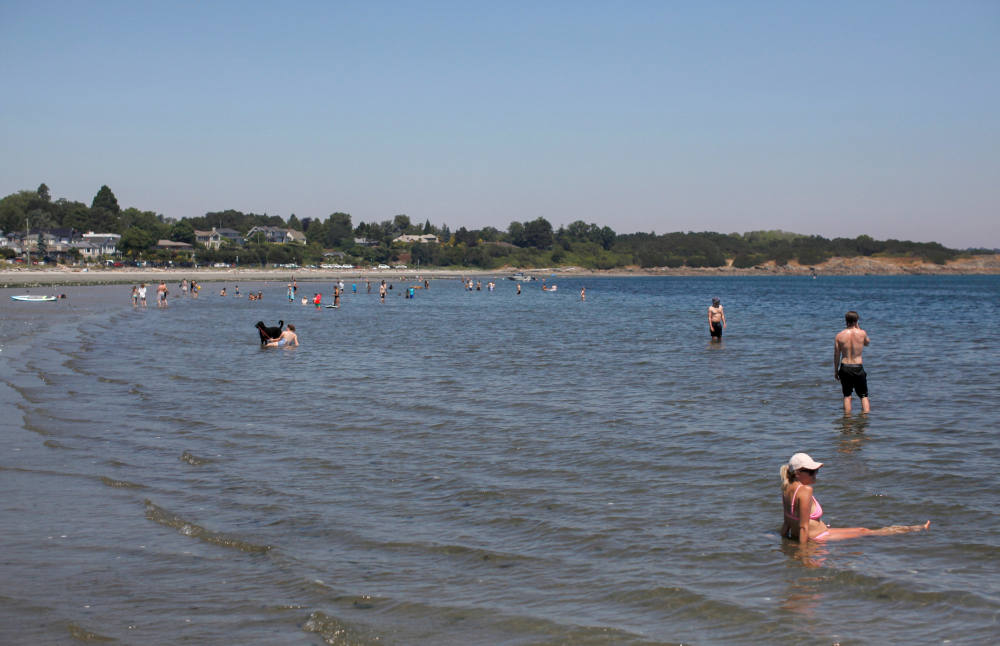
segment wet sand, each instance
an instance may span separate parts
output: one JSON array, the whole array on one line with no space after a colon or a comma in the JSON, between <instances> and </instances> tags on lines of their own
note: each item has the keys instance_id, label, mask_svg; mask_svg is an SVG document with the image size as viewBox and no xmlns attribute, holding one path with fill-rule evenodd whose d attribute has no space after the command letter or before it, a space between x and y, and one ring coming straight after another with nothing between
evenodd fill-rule
<instances>
[{"instance_id":1,"label":"wet sand","mask_svg":"<svg viewBox=\"0 0 1000 646\"><path fill-rule=\"evenodd\" d=\"M509 275L519 271L539 277L553 275L568 277L601 276L609 277L640 276L791 276L811 275L814 270L819 275L951 275L1000 274L1000 254L958 258L942 266L912 258L857 257L853 258L833 258L819 265L807 266L791 262L783 266L770 262L747 270L730 266L703 268L650 268L626 267L609 270L592 270L576 267L524 269L506 266L495 270L467 269L409 269L405 270L241 268L201 268L195 269L173 268L89 268L85 269L63 266L48 268L14 268L0 270L0 287L106 284L157 283L163 280L173 283L186 279L201 282L276 281L308 281L337 279L382 280L446 279L463 277L495 277Z\"/></svg>"}]
</instances>

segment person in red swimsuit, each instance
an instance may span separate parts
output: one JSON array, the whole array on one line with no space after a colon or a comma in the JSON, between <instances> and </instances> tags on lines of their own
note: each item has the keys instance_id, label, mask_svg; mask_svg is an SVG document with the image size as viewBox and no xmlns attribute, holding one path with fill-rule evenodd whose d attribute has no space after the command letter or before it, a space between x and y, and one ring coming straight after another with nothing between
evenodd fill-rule
<instances>
[{"instance_id":1,"label":"person in red swimsuit","mask_svg":"<svg viewBox=\"0 0 1000 646\"><path fill-rule=\"evenodd\" d=\"M809 541L819 541L840 540L865 536L883 536L925 530L929 528L930 520L922 525L899 525L873 529L859 527L845 528L831 528L821 521L823 510L813 493L819 470L823 463L814 461L807 453L796 453L780 470L784 518L781 533L782 537L797 540L802 546Z\"/></svg>"}]
</instances>

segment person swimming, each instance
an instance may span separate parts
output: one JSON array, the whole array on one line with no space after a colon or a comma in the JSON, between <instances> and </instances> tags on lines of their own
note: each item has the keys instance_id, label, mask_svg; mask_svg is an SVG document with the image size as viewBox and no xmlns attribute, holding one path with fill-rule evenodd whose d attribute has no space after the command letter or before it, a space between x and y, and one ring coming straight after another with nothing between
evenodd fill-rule
<instances>
[{"instance_id":1,"label":"person swimming","mask_svg":"<svg viewBox=\"0 0 1000 646\"><path fill-rule=\"evenodd\" d=\"M258 330L260 338L260 343L262 346L267 344L267 343L280 337L282 333L282 328L284 324L284 320L280 320L277 326L266 326L263 321L259 321L254 325Z\"/></svg>"},{"instance_id":2,"label":"person swimming","mask_svg":"<svg viewBox=\"0 0 1000 646\"><path fill-rule=\"evenodd\" d=\"M805 544L809 541L819 541L840 540L865 536L882 536L919 531L928 529L930 524L929 519L924 525L889 526L878 529L871 529L859 527L843 528L832 528L822 522L823 509L813 494L813 486L817 479L818 472L824 463L814 461L807 453L795 453L779 471L781 479L784 519L781 531L781 537L796 540L801 544Z\"/></svg>"},{"instance_id":3,"label":"person swimming","mask_svg":"<svg viewBox=\"0 0 1000 646\"><path fill-rule=\"evenodd\" d=\"M286 330L282 332L280 336L268 342L267 347L291 347L298 346L299 344L294 324L289 323Z\"/></svg>"}]
</instances>

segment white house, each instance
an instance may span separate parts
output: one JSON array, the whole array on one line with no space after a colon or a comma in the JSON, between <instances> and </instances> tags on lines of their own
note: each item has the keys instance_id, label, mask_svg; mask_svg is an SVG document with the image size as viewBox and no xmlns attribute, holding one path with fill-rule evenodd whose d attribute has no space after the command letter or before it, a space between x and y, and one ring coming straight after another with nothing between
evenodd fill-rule
<instances>
[{"instance_id":1,"label":"white house","mask_svg":"<svg viewBox=\"0 0 1000 646\"><path fill-rule=\"evenodd\" d=\"M213 249L218 249L224 241L228 240L234 244L239 245L244 241L238 231L228 228L220 228L212 227L211 231L194 230L196 241L208 248Z\"/></svg>"},{"instance_id":2,"label":"white house","mask_svg":"<svg viewBox=\"0 0 1000 646\"><path fill-rule=\"evenodd\" d=\"M432 234L415 235L405 234L392 239L394 243L439 243L437 236Z\"/></svg>"},{"instance_id":3,"label":"white house","mask_svg":"<svg viewBox=\"0 0 1000 646\"><path fill-rule=\"evenodd\" d=\"M302 232L292 229L288 229L272 226L254 226L244 237L245 242L265 242L279 244L291 242L299 242L303 243L307 240L305 236Z\"/></svg>"}]
</instances>

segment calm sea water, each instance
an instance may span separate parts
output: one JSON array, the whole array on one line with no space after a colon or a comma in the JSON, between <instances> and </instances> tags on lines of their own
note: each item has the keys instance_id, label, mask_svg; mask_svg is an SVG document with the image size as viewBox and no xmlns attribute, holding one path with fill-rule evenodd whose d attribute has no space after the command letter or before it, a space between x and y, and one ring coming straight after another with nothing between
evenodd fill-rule
<instances>
[{"instance_id":1,"label":"calm sea water","mask_svg":"<svg viewBox=\"0 0 1000 646\"><path fill-rule=\"evenodd\" d=\"M67 300L45 304L15 303L0 289L0 450L0 643L39 644L111 639L133 644L532 644L985 643L996 641L1000 608L1000 516L997 512L1000 390L1000 277L823 277L819 278L705 278L559 279L556 294L499 280L497 292L467 292L455 281L437 280L409 301L398 282L384 306L360 284L337 311L288 303L284 283L240 285L265 293L261 302L217 296L219 284L205 283L200 299L173 299L168 310L132 311L128 287L64 287ZM779 467L796 450L825 462L816 491L833 526L933 523L931 532L833 543L804 554L780 538ZM857 309L873 343L865 352L874 412L844 417L832 366L832 342L847 309ZM302 344L298 349L260 349L253 323L295 322ZM709 344L705 310L717 294L729 319L723 344ZM301 283L299 293L332 292L331 283Z\"/></svg>"}]
</instances>

